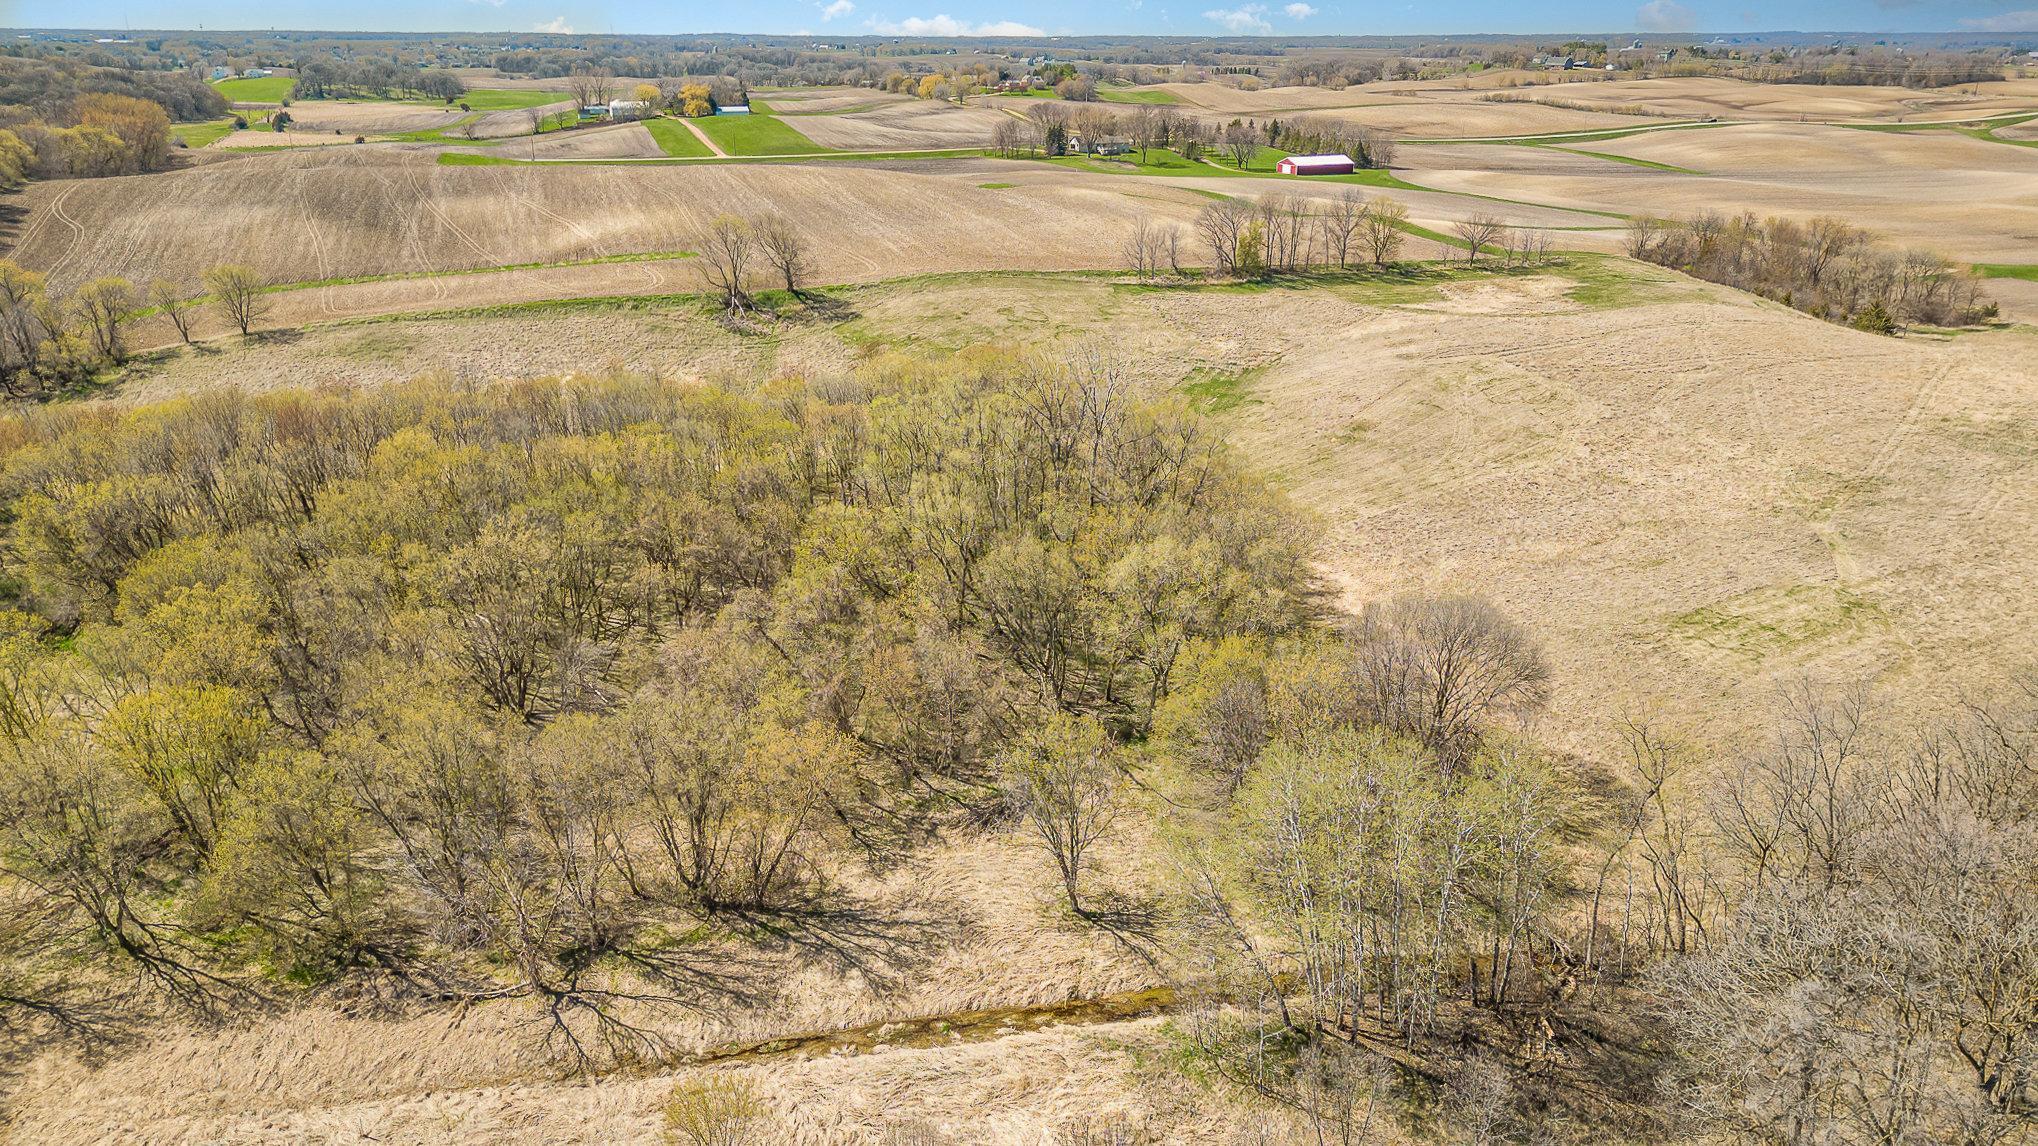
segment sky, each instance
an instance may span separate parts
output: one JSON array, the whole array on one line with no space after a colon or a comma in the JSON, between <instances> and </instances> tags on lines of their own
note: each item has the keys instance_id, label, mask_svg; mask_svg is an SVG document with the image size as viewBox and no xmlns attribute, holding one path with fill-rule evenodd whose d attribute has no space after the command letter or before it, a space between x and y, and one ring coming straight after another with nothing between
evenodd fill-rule
<instances>
[{"instance_id":1,"label":"sky","mask_svg":"<svg viewBox=\"0 0 2038 1146\"><path fill-rule=\"evenodd\" d=\"M547 31L585 33L741 32L829 37L860 35L1136 34L1371 35L1586 32L1918 31L2038 34L2038 0L1645 0L1551 0L1543 3L1496 0L1432 0L1428 2L1339 0L730 0L720 3L623 0L209 0L0 0L0 27L311 29L411 31Z\"/></svg>"}]
</instances>

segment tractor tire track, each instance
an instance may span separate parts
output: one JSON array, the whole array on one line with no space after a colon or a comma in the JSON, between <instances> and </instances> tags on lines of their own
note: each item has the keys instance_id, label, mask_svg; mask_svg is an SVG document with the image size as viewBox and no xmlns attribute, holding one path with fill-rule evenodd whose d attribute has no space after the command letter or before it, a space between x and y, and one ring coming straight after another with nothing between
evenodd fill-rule
<instances>
[{"instance_id":1,"label":"tractor tire track","mask_svg":"<svg viewBox=\"0 0 2038 1146\"><path fill-rule=\"evenodd\" d=\"M438 203L429 179L425 180L425 189L420 196L421 203L450 233L456 237L480 258L482 266L499 266L514 260L499 257L485 248L466 231L454 222Z\"/></svg>"},{"instance_id":2,"label":"tractor tire track","mask_svg":"<svg viewBox=\"0 0 2038 1146\"><path fill-rule=\"evenodd\" d=\"M297 174L297 195L300 211L304 219L306 234L311 244L317 271L316 280L332 278L331 262L327 253L325 241L312 212L307 190L308 174L301 168ZM331 288L328 284L317 289L318 304L322 312L329 317L337 317L342 313L333 303L330 296Z\"/></svg>"},{"instance_id":3,"label":"tractor tire track","mask_svg":"<svg viewBox=\"0 0 2038 1146\"><path fill-rule=\"evenodd\" d=\"M51 263L45 274L50 279L55 280L60 272L84 247L85 228L64 210L64 204L77 190L78 184L74 183L52 198L50 205L51 214L72 231L72 241L61 256Z\"/></svg>"}]
</instances>

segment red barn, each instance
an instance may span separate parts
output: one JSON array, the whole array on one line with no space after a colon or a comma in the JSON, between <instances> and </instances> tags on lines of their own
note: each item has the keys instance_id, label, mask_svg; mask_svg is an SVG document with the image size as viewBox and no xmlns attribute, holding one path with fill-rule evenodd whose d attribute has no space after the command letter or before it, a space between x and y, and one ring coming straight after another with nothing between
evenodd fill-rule
<instances>
[{"instance_id":1,"label":"red barn","mask_svg":"<svg viewBox=\"0 0 2038 1146\"><path fill-rule=\"evenodd\" d=\"M1342 154L1321 155L1293 155L1282 158L1277 164L1277 171L1282 174L1306 176L1352 174L1355 170L1355 163L1349 156Z\"/></svg>"}]
</instances>

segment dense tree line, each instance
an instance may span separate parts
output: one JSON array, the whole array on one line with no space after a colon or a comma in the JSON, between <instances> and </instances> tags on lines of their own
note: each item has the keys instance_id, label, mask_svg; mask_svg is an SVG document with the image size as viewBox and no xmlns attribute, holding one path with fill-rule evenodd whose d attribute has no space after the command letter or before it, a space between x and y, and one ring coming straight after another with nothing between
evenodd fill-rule
<instances>
[{"instance_id":1,"label":"dense tree line","mask_svg":"<svg viewBox=\"0 0 2038 1146\"><path fill-rule=\"evenodd\" d=\"M55 122L9 114L9 109L0 109L0 186L17 186L26 179L107 177L165 170L171 155L170 120L162 107L151 101L104 92L78 95Z\"/></svg>"},{"instance_id":2,"label":"dense tree line","mask_svg":"<svg viewBox=\"0 0 2038 1146\"><path fill-rule=\"evenodd\" d=\"M1629 223L1627 245L1630 256L1670 266L1702 278L1757 293L1818 316L1887 334L1901 324L1961 326L1995 316L1995 305L1984 296L1978 279L1937 254L1917 248L1890 251L1865 231L1839 218L1819 217L1803 222L1778 218L1759 220L1749 213L1733 218L1708 210L1680 224L1643 216Z\"/></svg>"},{"instance_id":3,"label":"dense tree line","mask_svg":"<svg viewBox=\"0 0 2038 1146\"><path fill-rule=\"evenodd\" d=\"M1547 673L1528 636L1475 599L1398 600L1371 607L1342 633L1194 645L1154 726L1164 754L1181 770L1177 806L1206 809L1182 838L1189 910L1178 945L1199 967L1204 999L1185 1014L1180 1039L1197 1068L1293 1113L1322 1141L1362 1141L1379 1108L1434 1111L1448 1140L1533 1141L1575 1116L1548 1074L1555 1032L1640 1022L1633 1063L1607 1078L1630 1112L1573 1133L1755 1143L2024 1141L2038 1126L2038 686L2027 685L1931 720L1878 710L1866 692L1797 683L1780 693L1772 737L1729 756L1636 720L1618 729L1622 781L1611 788L1520 735L1546 694ZM1397 1079L1393 1046L1423 1055L1443 1101ZM1500 1029L1507 1059L1462 1051Z\"/></svg>"},{"instance_id":4,"label":"dense tree line","mask_svg":"<svg viewBox=\"0 0 2038 1146\"><path fill-rule=\"evenodd\" d=\"M123 412L70 408L5 423L1 476L11 608L0 629L0 867L11 911L0 938L10 1028L96 1028L126 983L160 1006L228 1012L312 983L378 975L425 999L529 998L551 1016L561 1044L591 1055L657 1050L641 1009L711 992L707 957L736 916L776 916L786 927L827 902L830 870L850 857L893 854L939 823L1005 814L1017 747L1043 735L1110 745L1146 735L1189 642L1293 633L1314 614L1309 533L1192 415L1135 401L1109 372L987 354L940 364L879 359L857 378L739 393L621 378L470 389L429 383L372 394L213 395Z\"/></svg>"},{"instance_id":5,"label":"dense tree line","mask_svg":"<svg viewBox=\"0 0 2038 1146\"><path fill-rule=\"evenodd\" d=\"M2006 60L1995 52L1862 52L1851 49L1815 48L1783 59L1769 58L1736 70L1739 77L1759 82L1825 85L1885 85L1927 89L2004 80Z\"/></svg>"},{"instance_id":6,"label":"dense tree line","mask_svg":"<svg viewBox=\"0 0 2038 1146\"><path fill-rule=\"evenodd\" d=\"M304 61L298 68L295 95L300 98L402 98L414 96L451 102L457 101L466 89L459 76L450 70L409 65L391 58L329 59L315 57Z\"/></svg>"},{"instance_id":7,"label":"dense tree line","mask_svg":"<svg viewBox=\"0 0 2038 1146\"><path fill-rule=\"evenodd\" d=\"M206 297L194 298L175 284L162 279L140 288L122 277L107 276L85 282L66 294L50 289L45 276L0 259L0 392L11 398L48 399L128 361L128 335L133 322L149 309L165 318L184 342L191 342L194 312L201 303L209 303L245 337L266 309L266 282L249 267L219 264L203 272Z\"/></svg>"},{"instance_id":8,"label":"dense tree line","mask_svg":"<svg viewBox=\"0 0 2038 1146\"><path fill-rule=\"evenodd\" d=\"M73 108L80 95L106 94L145 100L161 106L171 120L182 121L213 118L226 114L227 102L216 90L187 72L154 71L134 68L95 67L68 60L36 60L0 57L0 108L23 109L10 112L6 118L16 120L32 119L59 125L73 122Z\"/></svg>"}]
</instances>

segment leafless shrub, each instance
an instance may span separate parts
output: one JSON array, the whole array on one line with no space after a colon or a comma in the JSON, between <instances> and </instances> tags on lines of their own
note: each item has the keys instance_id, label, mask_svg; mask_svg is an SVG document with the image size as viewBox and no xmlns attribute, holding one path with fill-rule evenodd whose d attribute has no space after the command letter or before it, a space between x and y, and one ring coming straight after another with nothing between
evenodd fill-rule
<instances>
[{"instance_id":1,"label":"leafless shrub","mask_svg":"<svg viewBox=\"0 0 2038 1146\"><path fill-rule=\"evenodd\" d=\"M1549 670L1540 651L1524 629L1483 598L1403 596L1366 607L1349 631L1352 684L1370 723L1417 739L1433 750L1447 771L1471 752L1485 726L1499 719L1521 720L1540 710L1548 698Z\"/></svg>"}]
</instances>

